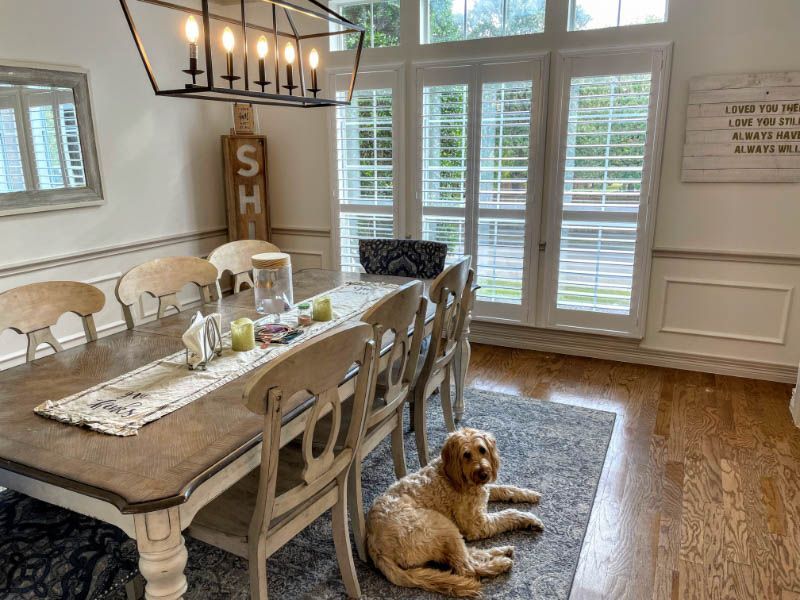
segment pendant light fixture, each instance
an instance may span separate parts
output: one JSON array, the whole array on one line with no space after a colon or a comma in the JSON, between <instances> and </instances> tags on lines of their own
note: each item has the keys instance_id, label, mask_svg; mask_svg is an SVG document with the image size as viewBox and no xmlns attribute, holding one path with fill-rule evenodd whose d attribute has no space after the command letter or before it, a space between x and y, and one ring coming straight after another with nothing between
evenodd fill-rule
<instances>
[{"instance_id":1,"label":"pendant light fixture","mask_svg":"<svg viewBox=\"0 0 800 600\"><path fill-rule=\"evenodd\" d=\"M350 104L365 36L364 27L353 23L316 0L158 0L119 0L141 59L156 95L239 103L309 107ZM321 48L332 36L356 35L358 42L354 50L349 90L344 96L337 97L334 90L323 90L318 75ZM188 69L184 51L179 54L165 49L183 47L182 38L188 46ZM175 39L163 40L163 31L175 30Z\"/></svg>"}]
</instances>

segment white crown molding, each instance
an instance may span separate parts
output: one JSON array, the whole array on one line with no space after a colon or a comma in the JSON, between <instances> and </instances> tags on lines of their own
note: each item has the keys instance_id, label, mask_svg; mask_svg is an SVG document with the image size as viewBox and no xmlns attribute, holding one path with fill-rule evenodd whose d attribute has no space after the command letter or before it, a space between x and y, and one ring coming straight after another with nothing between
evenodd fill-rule
<instances>
[{"instance_id":1,"label":"white crown molding","mask_svg":"<svg viewBox=\"0 0 800 600\"><path fill-rule=\"evenodd\" d=\"M180 243L218 237L227 237L227 227L216 227L207 229L152 238L80 251L13 263L0 267L0 278L8 277L78 263L129 253L161 247L175 245Z\"/></svg>"},{"instance_id":2,"label":"white crown molding","mask_svg":"<svg viewBox=\"0 0 800 600\"><path fill-rule=\"evenodd\" d=\"M665 258L727 262L744 262L762 264L774 264L800 266L800 255L795 254L775 253L756 251L717 250L700 248L656 247L652 250L654 258Z\"/></svg>"},{"instance_id":3,"label":"white crown molding","mask_svg":"<svg viewBox=\"0 0 800 600\"><path fill-rule=\"evenodd\" d=\"M470 340L477 343L508 347L582 356L648 365L790 383L796 381L798 374L797 365L772 363L736 358L664 350L642 346L638 341L620 338L489 322L474 320L471 325Z\"/></svg>"}]
</instances>

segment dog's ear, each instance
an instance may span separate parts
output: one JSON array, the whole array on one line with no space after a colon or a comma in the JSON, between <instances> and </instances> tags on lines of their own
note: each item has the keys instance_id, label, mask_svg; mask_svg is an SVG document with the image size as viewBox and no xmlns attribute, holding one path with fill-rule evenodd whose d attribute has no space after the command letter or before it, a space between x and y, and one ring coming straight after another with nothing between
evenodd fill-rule
<instances>
[{"instance_id":1,"label":"dog's ear","mask_svg":"<svg viewBox=\"0 0 800 600\"><path fill-rule=\"evenodd\" d=\"M500 466L500 458L495 437L490 433L484 432L483 436L487 444L489 460L492 466L492 471L493 481L497 478Z\"/></svg>"},{"instance_id":2,"label":"dog's ear","mask_svg":"<svg viewBox=\"0 0 800 600\"><path fill-rule=\"evenodd\" d=\"M461 436L460 432L454 432L449 434L442 448L441 455L442 462L445 475L457 491L462 491L466 483L461 464Z\"/></svg>"}]
</instances>

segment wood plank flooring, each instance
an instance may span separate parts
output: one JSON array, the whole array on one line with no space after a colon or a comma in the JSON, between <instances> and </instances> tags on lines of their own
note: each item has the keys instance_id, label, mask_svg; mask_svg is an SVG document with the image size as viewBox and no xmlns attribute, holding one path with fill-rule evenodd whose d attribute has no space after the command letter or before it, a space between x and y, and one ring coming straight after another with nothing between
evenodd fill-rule
<instances>
[{"instance_id":1,"label":"wood plank flooring","mask_svg":"<svg viewBox=\"0 0 800 600\"><path fill-rule=\"evenodd\" d=\"M475 344L467 384L477 388L612 411L618 416L573 586L572 600L608 598L640 600L715 599L800 600L800 430L793 425L788 407L791 385Z\"/></svg>"}]
</instances>

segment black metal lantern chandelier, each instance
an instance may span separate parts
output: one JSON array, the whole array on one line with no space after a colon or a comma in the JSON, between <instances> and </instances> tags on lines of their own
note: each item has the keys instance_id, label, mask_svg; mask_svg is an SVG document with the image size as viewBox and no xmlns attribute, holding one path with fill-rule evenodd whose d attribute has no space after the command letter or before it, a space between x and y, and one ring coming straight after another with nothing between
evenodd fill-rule
<instances>
[{"instance_id":1,"label":"black metal lantern chandelier","mask_svg":"<svg viewBox=\"0 0 800 600\"><path fill-rule=\"evenodd\" d=\"M119 0L155 95L242 103L310 107L350 104L365 35L363 27L353 23L315 0L299 0L295 3L277 0ZM337 97L333 89L328 96L320 85L318 74L320 56L313 40L326 41L338 35L358 35L348 92ZM224 68L221 75L217 69L224 56ZM153 61L157 54L160 59L158 66ZM171 83L162 88L158 81ZM184 59L188 43L188 62ZM181 28L186 37L179 36ZM306 55L305 45L311 47ZM154 51L149 56L147 47ZM133 6L142 12L132 11Z\"/></svg>"}]
</instances>

